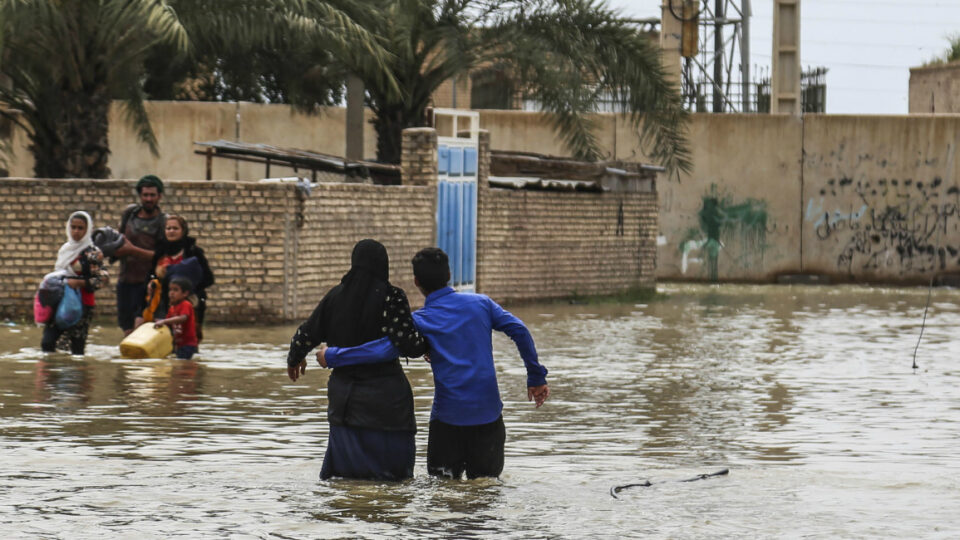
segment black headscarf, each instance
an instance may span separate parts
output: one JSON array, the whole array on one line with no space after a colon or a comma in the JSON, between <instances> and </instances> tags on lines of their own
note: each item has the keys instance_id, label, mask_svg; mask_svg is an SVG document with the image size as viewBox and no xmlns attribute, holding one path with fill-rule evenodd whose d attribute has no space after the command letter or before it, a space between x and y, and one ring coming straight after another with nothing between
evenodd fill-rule
<instances>
[{"instance_id":1,"label":"black headscarf","mask_svg":"<svg viewBox=\"0 0 960 540\"><path fill-rule=\"evenodd\" d=\"M388 258L386 249L378 242L367 239L357 243L353 250L351 269L343 277L340 283L326 294L308 320L301 325L292 339L287 361L288 366L299 364L311 349L323 342L330 346L347 347L357 346L386 336L384 317L387 306L386 297L393 288L389 283ZM331 424L391 431L416 431L412 392L398 359L391 361L335 367L328 380L327 403L327 416Z\"/></svg>"},{"instance_id":2,"label":"black headscarf","mask_svg":"<svg viewBox=\"0 0 960 540\"><path fill-rule=\"evenodd\" d=\"M343 277L339 286L332 289L324 299L324 310L327 315L323 322L328 343L333 346L356 346L382 337L384 333L381 327L385 299L389 286L389 261L386 248L376 240L366 239L357 243L352 251L351 268Z\"/></svg>"}]
</instances>

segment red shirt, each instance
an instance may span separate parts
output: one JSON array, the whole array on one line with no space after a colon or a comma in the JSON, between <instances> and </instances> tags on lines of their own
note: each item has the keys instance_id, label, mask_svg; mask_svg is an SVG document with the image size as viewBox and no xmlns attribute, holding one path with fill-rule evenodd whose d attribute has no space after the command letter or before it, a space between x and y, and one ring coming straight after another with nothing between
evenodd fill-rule
<instances>
[{"instance_id":1,"label":"red shirt","mask_svg":"<svg viewBox=\"0 0 960 540\"><path fill-rule=\"evenodd\" d=\"M171 306L167 311L166 318L170 318L182 315L187 317L186 321L182 323L172 325L174 337L174 343L177 348L185 346L198 346L198 341L196 331L196 323L194 309L189 300L184 300L179 303Z\"/></svg>"},{"instance_id":2,"label":"red shirt","mask_svg":"<svg viewBox=\"0 0 960 540\"><path fill-rule=\"evenodd\" d=\"M82 305L91 307L95 306L95 294L93 290L88 290L87 286L81 286L79 289ZM84 258L84 254L82 254L71 263L70 267L78 276L83 277L83 268L82 261Z\"/></svg>"},{"instance_id":3,"label":"red shirt","mask_svg":"<svg viewBox=\"0 0 960 540\"><path fill-rule=\"evenodd\" d=\"M182 251L179 255L175 256L162 256L158 262L159 265L168 266L178 264L183 261L183 254Z\"/></svg>"},{"instance_id":4,"label":"red shirt","mask_svg":"<svg viewBox=\"0 0 960 540\"><path fill-rule=\"evenodd\" d=\"M95 306L95 293L87 290L83 286L80 290L81 302L83 306Z\"/></svg>"}]
</instances>

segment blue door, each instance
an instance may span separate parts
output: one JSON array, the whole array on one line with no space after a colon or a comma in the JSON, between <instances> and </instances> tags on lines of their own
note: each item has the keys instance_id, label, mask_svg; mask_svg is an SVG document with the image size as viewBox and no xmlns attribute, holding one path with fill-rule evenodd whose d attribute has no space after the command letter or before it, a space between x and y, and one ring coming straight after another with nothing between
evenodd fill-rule
<instances>
[{"instance_id":1,"label":"blue door","mask_svg":"<svg viewBox=\"0 0 960 540\"><path fill-rule=\"evenodd\" d=\"M468 146L460 144L441 143L438 148L438 167L437 244L449 256L451 275L451 286L461 290L475 290L476 274L477 165L478 154L476 146Z\"/></svg>"}]
</instances>

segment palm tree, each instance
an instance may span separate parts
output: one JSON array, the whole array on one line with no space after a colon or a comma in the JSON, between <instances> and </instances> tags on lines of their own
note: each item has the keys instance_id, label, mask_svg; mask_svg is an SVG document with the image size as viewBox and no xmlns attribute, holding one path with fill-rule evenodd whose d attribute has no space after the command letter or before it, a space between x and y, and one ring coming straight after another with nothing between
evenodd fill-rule
<instances>
[{"instance_id":1,"label":"palm tree","mask_svg":"<svg viewBox=\"0 0 960 540\"><path fill-rule=\"evenodd\" d=\"M140 140L156 155L158 147L144 108L145 63L151 54L161 49L172 56L188 54L191 44L197 51L235 47L268 47L282 37L309 39L364 56L363 64L381 64L384 54L374 38L337 6L352 0L72 0L0 0L0 115L27 131L35 161L35 176L52 178L71 177L108 178L108 113L111 100L123 100L126 117L136 129ZM380 78L381 83L389 87L390 83Z\"/></svg>"},{"instance_id":2,"label":"palm tree","mask_svg":"<svg viewBox=\"0 0 960 540\"><path fill-rule=\"evenodd\" d=\"M213 101L245 101L293 104L304 111L335 104L342 98L344 73L335 58L368 64L371 69L381 73L381 83L388 87L396 87L389 79L383 60L387 54L374 36L353 19L370 15L364 0L233 0L227 4L220 0L167 0L176 10L191 37L191 52L171 62L171 52L166 48L157 49L148 60L145 87L150 99L183 99Z\"/></svg>"},{"instance_id":3,"label":"palm tree","mask_svg":"<svg viewBox=\"0 0 960 540\"><path fill-rule=\"evenodd\" d=\"M138 79L144 54L159 43L169 44L179 52L187 49L187 35L173 11L162 1L145 2L81 0L66 2L51 0L5 0L0 7L2 45L0 99L4 106L0 114L28 132L31 151L35 158L35 176L48 178L75 177L105 178L109 176L108 113L112 99L124 99L126 115L138 129L138 137L156 153L156 141L149 126Z\"/></svg>"},{"instance_id":4,"label":"palm tree","mask_svg":"<svg viewBox=\"0 0 960 540\"><path fill-rule=\"evenodd\" d=\"M601 100L610 102L625 113L639 132L647 153L674 172L690 169L690 159L683 133L687 118L677 88L670 82L661 66L658 48L645 36L602 3L595 0L370 0L376 3L375 17L360 21L383 40L385 48L392 53L387 64L401 91L396 92L377 82L379 74L368 65L347 66L365 82L368 104L375 114L374 126L378 135L377 155L380 161L399 162L402 129L427 125L426 113L435 90L444 82L479 68L498 70L509 74L528 99L538 102L573 155L579 159L595 160L603 157L590 115Z\"/></svg>"}]
</instances>

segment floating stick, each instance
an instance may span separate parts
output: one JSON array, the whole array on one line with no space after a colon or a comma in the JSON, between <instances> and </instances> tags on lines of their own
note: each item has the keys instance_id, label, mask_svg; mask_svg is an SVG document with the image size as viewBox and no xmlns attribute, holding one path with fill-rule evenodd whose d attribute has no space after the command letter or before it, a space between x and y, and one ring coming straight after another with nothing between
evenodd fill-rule
<instances>
[{"instance_id":1,"label":"floating stick","mask_svg":"<svg viewBox=\"0 0 960 540\"><path fill-rule=\"evenodd\" d=\"M610 489L610 493L613 498L618 498L617 495L620 491L630 488L637 487L648 487L657 484L667 483L669 481L653 482L646 480L644 482L615 486ZM711 473L704 473L688 479L677 480L676 482L690 482L708 479L714 477L727 475L729 471L728 467Z\"/></svg>"}]
</instances>

